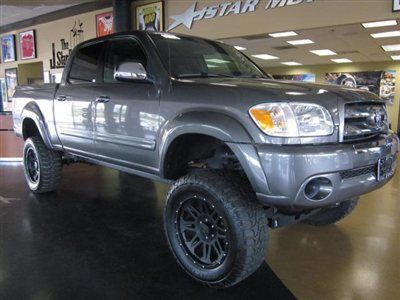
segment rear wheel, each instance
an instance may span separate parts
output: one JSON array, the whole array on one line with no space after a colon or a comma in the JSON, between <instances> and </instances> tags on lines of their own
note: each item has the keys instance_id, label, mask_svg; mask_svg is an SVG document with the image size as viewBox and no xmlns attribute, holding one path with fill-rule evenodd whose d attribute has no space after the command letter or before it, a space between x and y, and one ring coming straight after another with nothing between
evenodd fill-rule
<instances>
[{"instance_id":1,"label":"rear wheel","mask_svg":"<svg viewBox=\"0 0 400 300\"><path fill-rule=\"evenodd\" d=\"M252 198L251 194L246 194L230 180L223 175L205 171L199 171L187 175L179 179L172 187L168 194L165 209L164 220L165 230L170 247L178 262L188 274L198 280L211 286L221 288L231 286L241 281L254 272L263 261L266 253L268 235L266 214L261 206Z\"/></svg>"},{"instance_id":2,"label":"rear wheel","mask_svg":"<svg viewBox=\"0 0 400 300\"><path fill-rule=\"evenodd\" d=\"M337 206L324 208L322 209L302 222L314 226L323 226L333 224L343 219L353 212L358 202L358 197L341 203Z\"/></svg>"},{"instance_id":3,"label":"rear wheel","mask_svg":"<svg viewBox=\"0 0 400 300\"><path fill-rule=\"evenodd\" d=\"M27 139L24 146L24 171L27 182L32 192L37 193L44 193L53 191L57 189L60 178L62 163L61 156L58 152L48 149L40 137L34 136Z\"/></svg>"}]
</instances>

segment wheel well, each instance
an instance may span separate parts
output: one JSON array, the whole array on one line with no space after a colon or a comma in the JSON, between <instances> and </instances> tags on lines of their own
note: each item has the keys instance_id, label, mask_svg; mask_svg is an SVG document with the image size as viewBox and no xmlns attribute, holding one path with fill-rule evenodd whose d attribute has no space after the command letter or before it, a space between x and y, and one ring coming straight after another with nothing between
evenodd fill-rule
<instances>
[{"instance_id":1,"label":"wheel well","mask_svg":"<svg viewBox=\"0 0 400 300\"><path fill-rule=\"evenodd\" d=\"M185 134L175 139L170 145L164 160L164 177L168 179L177 179L187 173L190 169L197 168L205 168L218 170L225 169L242 172L243 171L239 161L228 146L222 141L210 136L199 134Z\"/></svg>"},{"instance_id":2,"label":"wheel well","mask_svg":"<svg viewBox=\"0 0 400 300\"><path fill-rule=\"evenodd\" d=\"M34 120L30 118L26 118L23 122L22 129L22 133L24 141L25 140L33 136L40 136L40 133Z\"/></svg>"}]
</instances>

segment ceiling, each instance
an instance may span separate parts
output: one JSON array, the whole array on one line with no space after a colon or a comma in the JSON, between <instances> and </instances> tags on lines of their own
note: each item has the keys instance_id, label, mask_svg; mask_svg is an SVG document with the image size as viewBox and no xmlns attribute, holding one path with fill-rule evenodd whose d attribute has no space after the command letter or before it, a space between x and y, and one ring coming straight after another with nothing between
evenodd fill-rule
<instances>
[{"instance_id":1,"label":"ceiling","mask_svg":"<svg viewBox=\"0 0 400 300\"><path fill-rule=\"evenodd\" d=\"M336 64L331 59L345 58L349 59L353 62L369 62L392 61L391 55L400 55L400 52L386 52L382 49L381 45L400 44L400 37L373 39L370 34L374 33L400 30L400 20L398 20L398 25L394 26L366 29L361 24L357 24L302 30L297 30L298 36L275 38L269 37L268 34L255 36L242 37L222 40L225 42L234 46L240 46L248 49L243 52L249 56L258 64L262 67L283 67L282 62L288 62L293 61L305 65ZM320 57L308 51L317 49L330 49L339 55ZM301 39L310 39L316 43L313 44L292 46L286 41L296 40ZM264 60L250 56L257 54L267 54L280 58L275 60Z\"/></svg>"},{"instance_id":2,"label":"ceiling","mask_svg":"<svg viewBox=\"0 0 400 300\"><path fill-rule=\"evenodd\" d=\"M42 15L60 10L75 5L93 1L94 0L79 0L29 0L0 0L0 27Z\"/></svg>"}]
</instances>

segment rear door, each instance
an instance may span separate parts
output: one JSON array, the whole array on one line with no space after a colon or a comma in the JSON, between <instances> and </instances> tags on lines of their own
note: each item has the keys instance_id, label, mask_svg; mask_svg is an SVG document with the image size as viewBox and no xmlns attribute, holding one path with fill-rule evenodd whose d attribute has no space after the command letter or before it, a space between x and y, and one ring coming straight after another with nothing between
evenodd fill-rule
<instances>
[{"instance_id":1,"label":"rear door","mask_svg":"<svg viewBox=\"0 0 400 300\"><path fill-rule=\"evenodd\" d=\"M93 136L94 130L93 101L94 95L93 90L98 84L100 76L100 64L105 43L101 41L82 46L75 52L69 73L64 84L61 84L56 94L54 104L55 119L57 131L61 142L64 148L69 151L88 156L96 156Z\"/></svg>"},{"instance_id":2,"label":"rear door","mask_svg":"<svg viewBox=\"0 0 400 300\"><path fill-rule=\"evenodd\" d=\"M159 97L157 87L150 81L125 82L117 81L114 77L114 72L120 63L130 61L140 62L147 69L148 59L145 51L139 40L132 36L124 36L110 39L107 43L107 48L104 57L103 83L94 88L94 109L95 113L94 136L97 152L100 159L115 164L156 174L158 164L155 150L156 146L156 138L159 127Z\"/></svg>"}]
</instances>

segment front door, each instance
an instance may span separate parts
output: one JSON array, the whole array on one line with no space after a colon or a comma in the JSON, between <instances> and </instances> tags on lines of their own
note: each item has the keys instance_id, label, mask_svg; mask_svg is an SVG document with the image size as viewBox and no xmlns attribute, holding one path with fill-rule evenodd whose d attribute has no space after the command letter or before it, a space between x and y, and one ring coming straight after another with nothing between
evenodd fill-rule
<instances>
[{"instance_id":1,"label":"front door","mask_svg":"<svg viewBox=\"0 0 400 300\"><path fill-rule=\"evenodd\" d=\"M85 45L78 49L74 56L68 77L65 83L61 84L55 96L54 105L55 121L58 134L63 147L70 152L92 157L96 155L96 151L93 138L94 127L93 124L94 120L93 113L93 99L94 95L93 88L97 83L99 76L99 64L104 42L98 42L93 44Z\"/></svg>"},{"instance_id":2,"label":"front door","mask_svg":"<svg viewBox=\"0 0 400 300\"><path fill-rule=\"evenodd\" d=\"M103 83L94 88L95 110L94 138L97 151L100 159L111 163L139 170L153 173L157 172L156 138L159 127L159 99L156 86L150 82L125 82L117 81L114 77L114 72L119 64L130 61L141 62L146 69L147 63L147 57L139 41L132 37L120 37L109 40L105 54L103 77Z\"/></svg>"}]
</instances>

